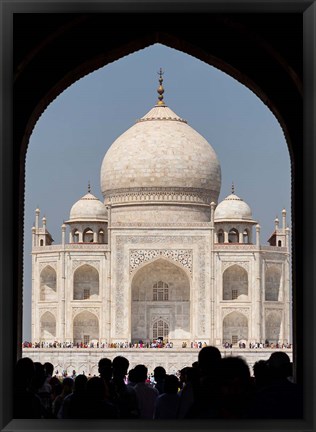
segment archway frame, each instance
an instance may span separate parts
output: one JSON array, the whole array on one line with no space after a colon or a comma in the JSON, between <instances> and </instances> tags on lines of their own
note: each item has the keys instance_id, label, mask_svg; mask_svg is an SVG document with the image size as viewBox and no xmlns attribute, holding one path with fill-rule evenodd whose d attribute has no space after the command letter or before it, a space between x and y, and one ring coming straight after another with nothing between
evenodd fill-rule
<instances>
[{"instance_id":1,"label":"archway frame","mask_svg":"<svg viewBox=\"0 0 316 432\"><path fill-rule=\"evenodd\" d=\"M189 330L193 338L193 336L196 325L193 318L194 314L194 308L193 304L194 300L193 298L194 294L193 289L193 281L192 276L188 270L181 264L175 260L163 256L159 256L145 262L139 265L130 275L129 283L130 291L129 304L130 302L129 317L129 327L130 329L129 340L133 340L132 325L132 307L133 301L132 297L133 293L133 284L136 276L141 272L146 269L146 267L153 265L156 261L165 261L170 264L179 269L184 275L187 279L188 283L189 295ZM170 304L170 291L169 294L169 299L166 304ZM171 331L170 324L169 322L169 336ZM152 329L148 332L151 333ZM148 322L147 325L148 328Z\"/></svg>"},{"instance_id":2,"label":"archway frame","mask_svg":"<svg viewBox=\"0 0 316 432\"><path fill-rule=\"evenodd\" d=\"M30 93L29 79L39 83L36 76L28 73L30 62L37 60L37 64L33 64L33 71L37 69L37 77L42 75L40 51L46 48L53 35L63 32L62 27L67 27L66 23L61 23L53 30L43 26L40 30L30 24L30 13L51 12L71 13L81 11L104 12L131 13L131 3L93 3L67 4L14 3L4 0L1 12L3 43L2 57L5 61L2 99L4 103L2 137L4 145L0 160L3 179L3 187L0 191L1 200L7 212L1 214L2 240L0 244L1 263L6 272L1 272L2 285L0 304L6 305L1 316L1 323L3 330L3 344L6 348L1 370L1 377L4 387L8 389L8 397L3 400L1 426L6 426L11 419L12 405L12 374L8 373L16 360L21 357L22 319L23 231L24 199L24 163L27 144L34 125L40 114L51 100L42 88ZM314 338L314 298L310 293L310 286L314 287L314 252L316 233L314 226L316 218L314 202L315 188L313 177L315 168L314 147L316 128L314 121L316 106L315 84L316 68L316 13L315 0L294 0L290 2L273 2L266 0L257 2L253 0L249 2L224 2L171 3L151 2L147 4L134 3L133 12L164 12L173 14L173 21L177 22L174 13L192 12L213 13L245 13L249 18L249 13L263 14L264 22L268 13L297 14L303 23L304 40L302 44L304 57L304 125L302 103L299 104L298 113L293 111L294 106L292 90L286 94L289 112L284 112L284 99L279 107L286 117L285 123L292 126L286 139L291 141L293 182L292 186L293 242L293 263L294 339L294 363L297 380L305 385L308 390L313 388L313 380L306 379L307 370L313 368L314 360L312 351L308 349L308 342ZM23 38L15 44L17 58L14 66L16 83L14 98L15 110L11 111L12 100L11 91L11 67L13 55L13 14L18 12L24 15L26 29L32 27L32 39L28 39L22 25ZM312 427L312 398L308 398L306 422L297 429ZM284 47L276 34L272 32L272 47ZM47 75L44 86L47 90L55 88L54 82ZM282 74L287 75L292 74L286 60L282 65ZM302 83L303 73L300 68L298 75L298 84ZM194 28L191 24L183 30L189 33ZM16 118L14 134L12 128L12 116ZM303 245L299 251L295 252L295 245ZM283 37L290 35L282 28ZM50 73L58 73L52 68ZM276 55L272 48L271 56ZM20 103L23 99L28 105ZM269 96L273 99L273 90ZM26 102L26 94L30 96ZM308 315L308 326L306 321Z\"/></svg>"}]
</instances>

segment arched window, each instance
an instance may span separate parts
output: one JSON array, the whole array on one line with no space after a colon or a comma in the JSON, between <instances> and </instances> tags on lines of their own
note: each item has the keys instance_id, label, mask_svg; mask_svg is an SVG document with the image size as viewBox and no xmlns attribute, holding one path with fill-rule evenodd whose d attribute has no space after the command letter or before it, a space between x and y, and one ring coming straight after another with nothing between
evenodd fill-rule
<instances>
[{"instance_id":1,"label":"arched window","mask_svg":"<svg viewBox=\"0 0 316 432\"><path fill-rule=\"evenodd\" d=\"M92 229L88 228L84 230L83 237L83 242L87 243L89 242L93 242L93 233Z\"/></svg>"},{"instance_id":2,"label":"arched window","mask_svg":"<svg viewBox=\"0 0 316 432\"><path fill-rule=\"evenodd\" d=\"M44 242L42 238L40 241L40 246L43 246Z\"/></svg>"},{"instance_id":3,"label":"arched window","mask_svg":"<svg viewBox=\"0 0 316 432\"><path fill-rule=\"evenodd\" d=\"M169 288L167 283L161 281L157 281L153 286L153 300L156 301L165 301L169 300Z\"/></svg>"},{"instance_id":4,"label":"arched window","mask_svg":"<svg viewBox=\"0 0 316 432\"><path fill-rule=\"evenodd\" d=\"M56 271L49 265L47 265L42 271L40 275L40 300L43 301L52 301L56 300L56 288L57 290L56 281L57 280Z\"/></svg>"},{"instance_id":5,"label":"arched window","mask_svg":"<svg viewBox=\"0 0 316 432\"><path fill-rule=\"evenodd\" d=\"M77 269L74 274L74 283L73 300L98 300L99 294L99 274L97 270L93 267L89 265L85 264Z\"/></svg>"},{"instance_id":6,"label":"arched window","mask_svg":"<svg viewBox=\"0 0 316 432\"><path fill-rule=\"evenodd\" d=\"M278 247L282 247L282 242L280 239L278 242Z\"/></svg>"},{"instance_id":7,"label":"arched window","mask_svg":"<svg viewBox=\"0 0 316 432\"><path fill-rule=\"evenodd\" d=\"M222 229L221 228L218 232L217 236L218 238L218 243L224 243L224 233Z\"/></svg>"},{"instance_id":8,"label":"arched window","mask_svg":"<svg viewBox=\"0 0 316 432\"><path fill-rule=\"evenodd\" d=\"M243 233L243 243L249 243L249 233L247 229L245 229Z\"/></svg>"},{"instance_id":9,"label":"arched window","mask_svg":"<svg viewBox=\"0 0 316 432\"><path fill-rule=\"evenodd\" d=\"M79 241L79 232L76 228L73 232L73 241L74 243L78 243Z\"/></svg>"},{"instance_id":10,"label":"arched window","mask_svg":"<svg viewBox=\"0 0 316 432\"><path fill-rule=\"evenodd\" d=\"M229 243L238 243L239 241L239 234L237 229L234 228L230 230L228 235L228 239Z\"/></svg>"},{"instance_id":11,"label":"arched window","mask_svg":"<svg viewBox=\"0 0 316 432\"><path fill-rule=\"evenodd\" d=\"M53 341L55 339L56 335L56 320L53 314L49 312L45 312L42 316L40 320L40 330L41 340Z\"/></svg>"},{"instance_id":12,"label":"arched window","mask_svg":"<svg viewBox=\"0 0 316 432\"><path fill-rule=\"evenodd\" d=\"M223 300L240 300L238 301L246 300L248 295L248 274L245 269L238 265L234 264L226 269L223 274Z\"/></svg>"},{"instance_id":13,"label":"arched window","mask_svg":"<svg viewBox=\"0 0 316 432\"><path fill-rule=\"evenodd\" d=\"M265 276L265 301L278 301L281 293L281 274L282 276L281 268L280 266L272 265L266 269Z\"/></svg>"},{"instance_id":14,"label":"arched window","mask_svg":"<svg viewBox=\"0 0 316 432\"><path fill-rule=\"evenodd\" d=\"M75 316L73 323L73 340L74 344L81 343L88 344L92 342L97 343L99 340L99 321L96 315L88 311L84 311Z\"/></svg>"},{"instance_id":15,"label":"arched window","mask_svg":"<svg viewBox=\"0 0 316 432\"><path fill-rule=\"evenodd\" d=\"M223 321L223 343L227 342L234 344L241 340L248 340L248 321L247 317L242 314L238 312L234 311L226 316Z\"/></svg>"},{"instance_id":16,"label":"arched window","mask_svg":"<svg viewBox=\"0 0 316 432\"><path fill-rule=\"evenodd\" d=\"M167 322L161 319L160 319L153 324L153 339L157 339L160 338L164 339L168 339L169 331L169 326Z\"/></svg>"}]
</instances>

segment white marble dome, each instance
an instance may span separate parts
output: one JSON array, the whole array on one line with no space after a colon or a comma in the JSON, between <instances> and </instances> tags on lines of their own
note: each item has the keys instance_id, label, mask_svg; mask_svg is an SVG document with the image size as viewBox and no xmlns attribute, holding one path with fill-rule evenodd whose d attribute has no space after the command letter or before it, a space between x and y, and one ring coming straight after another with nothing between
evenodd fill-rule
<instances>
[{"instance_id":1,"label":"white marble dome","mask_svg":"<svg viewBox=\"0 0 316 432\"><path fill-rule=\"evenodd\" d=\"M252 212L248 204L239 197L234 193L232 193L219 203L215 210L214 216L214 220L218 222L219 221L233 220L234 221L253 221Z\"/></svg>"},{"instance_id":2,"label":"white marble dome","mask_svg":"<svg viewBox=\"0 0 316 432\"><path fill-rule=\"evenodd\" d=\"M101 166L101 190L106 202L112 202L115 206L114 196L121 195L120 202L128 200L127 195L136 192L143 192L148 191L153 194L148 200L152 202L154 194L164 192L169 193L167 199L170 204L175 201L184 200L193 201L199 198L206 204L217 202L221 184L221 172L220 165L215 152L208 141L169 108L164 105L157 105L125 132L115 140L105 155ZM185 194L189 194L190 198L185 198ZM192 198L192 194L197 196ZM183 196L179 198L179 194Z\"/></svg>"},{"instance_id":3,"label":"white marble dome","mask_svg":"<svg viewBox=\"0 0 316 432\"><path fill-rule=\"evenodd\" d=\"M87 220L91 221L96 220L107 220L107 210L105 206L99 199L89 192L78 200L72 207L70 211L70 221L74 221Z\"/></svg>"}]
</instances>

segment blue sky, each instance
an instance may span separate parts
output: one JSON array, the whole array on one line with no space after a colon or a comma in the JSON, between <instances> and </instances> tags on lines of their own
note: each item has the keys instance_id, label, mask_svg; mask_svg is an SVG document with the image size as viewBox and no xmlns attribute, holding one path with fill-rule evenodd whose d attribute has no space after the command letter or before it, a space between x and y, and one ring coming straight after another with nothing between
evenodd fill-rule
<instances>
[{"instance_id":1,"label":"blue sky","mask_svg":"<svg viewBox=\"0 0 316 432\"><path fill-rule=\"evenodd\" d=\"M35 220L35 209L39 206L42 216L47 217L47 227L58 245L61 241L61 224L68 218L71 206L87 192L89 180L92 193L103 201L100 189L100 168L105 153L114 140L154 106L157 100L158 72L161 66L164 71L164 100L168 106L208 140L217 154L222 169L222 183L219 202L231 193L232 181L235 187L235 193L251 207L254 219L261 225L261 243L265 245L274 228L274 220L277 215L282 220L281 210L286 207L288 224L291 224L290 161L288 149L283 132L276 118L257 96L230 76L188 55L162 45L157 44L126 57L94 72L76 82L51 103L39 119L31 136L26 159L26 187L24 233L23 320L23 340L31 340L31 229Z\"/></svg>"}]
</instances>

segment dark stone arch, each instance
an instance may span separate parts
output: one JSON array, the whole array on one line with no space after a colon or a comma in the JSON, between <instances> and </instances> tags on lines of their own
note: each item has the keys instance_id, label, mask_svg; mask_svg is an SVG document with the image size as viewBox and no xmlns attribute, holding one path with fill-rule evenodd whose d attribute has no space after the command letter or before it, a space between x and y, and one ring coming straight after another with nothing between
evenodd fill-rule
<instances>
[{"instance_id":1,"label":"dark stone arch","mask_svg":"<svg viewBox=\"0 0 316 432\"><path fill-rule=\"evenodd\" d=\"M10 184L10 192L17 200L9 216L10 226L19 228L13 235L16 241L11 266L16 263L15 279L12 297L15 301L13 331L16 336L16 346L14 350L20 356L23 261L22 257L23 225L18 222L23 220L24 208L24 164L26 148L30 134L40 114L51 101L69 85L82 76L100 66L100 45L109 62L141 48L141 43L146 46L157 41L168 45L172 28L179 28L173 36L179 50L184 45L192 47L192 56L199 51L201 60L222 58L229 70L235 71L235 77L250 88L257 88L261 90L261 99L277 114L285 132L292 160L292 172L296 175L292 182L293 200L293 260L296 264L293 281L294 295L299 310L302 305L304 291L296 292L296 286L302 275L303 256L295 253L295 246L299 244L302 237L303 227L301 209L306 207L301 178L303 174L303 148L302 144L303 124L301 87L302 79L302 13L304 5L291 4L291 10L286 7L281 10L292 13L282 14L282 32L278 31L281 16L272 13L272 6L265 5L264 16L251 13L232 15L224 13L211 16L206 13L196 15L199 24L199 32L192 31L192 14L187 14L188 25L183 25L175 14L170 14L169 22L156 13L156 21L150 20L150 28L140 35L138 26L125 27L119 25L120 34L118 38L112 37L97 40L95 31L86 39L86 30L90 27L86 15L66 14L55 15L52 23L49 14L16 14L15 24L20 33L15 33L14 71L15 75L14 96L14 110L15 126L14 130L12 168L18 173L15 183ZM75 31L82 34L77 46L71 48L72 56L69 56L69 46L65 43ZM224 33L229 25L231 38L211 37L211 33L206 37L202 30L206 31L214 27L213 36L218 36L220 28ZM303 340L303 334L301 329L297 339L297 352ZM55 62L57 52L65 62ZM266 25L268 11L269 26ZM34 88L33 82L40 84ZM215 19L218 26L213 26ZM120 48L125 45L125 52ZM90 51L89 44L94 45ZM216 40L219 46L214 46ZM295 326L297 332L300 326ZM91 65L94 60L94 69Z\"/></svg>"}]
</instances>

